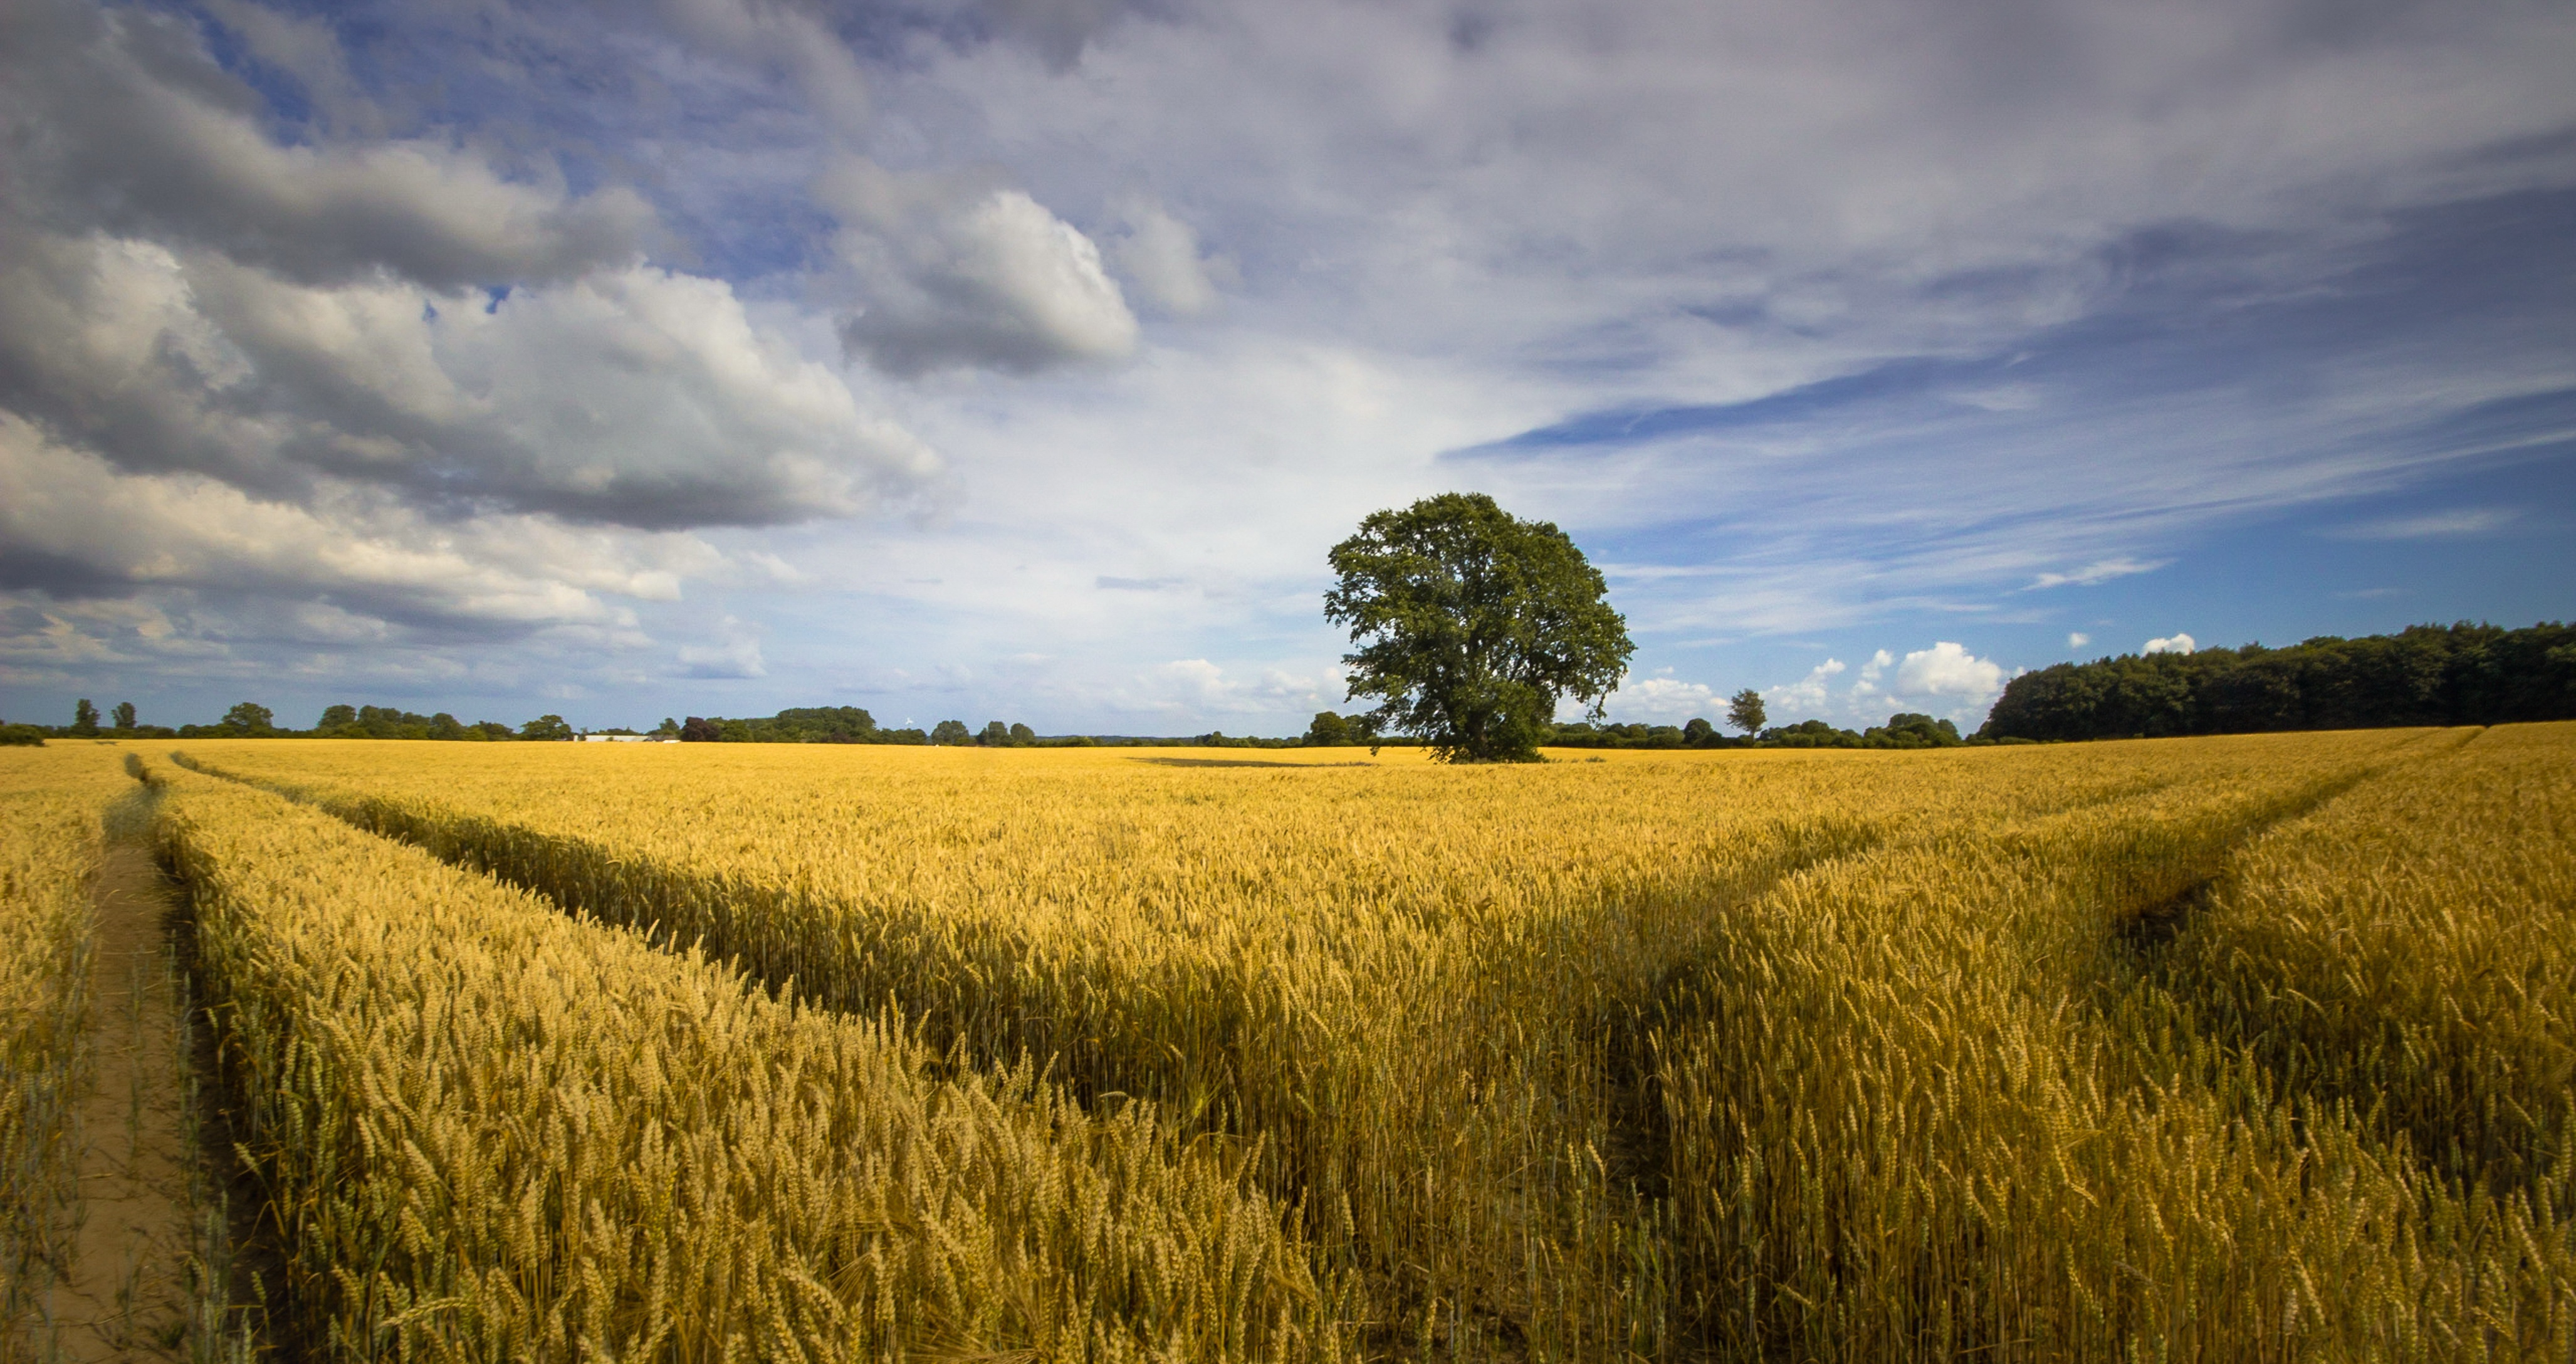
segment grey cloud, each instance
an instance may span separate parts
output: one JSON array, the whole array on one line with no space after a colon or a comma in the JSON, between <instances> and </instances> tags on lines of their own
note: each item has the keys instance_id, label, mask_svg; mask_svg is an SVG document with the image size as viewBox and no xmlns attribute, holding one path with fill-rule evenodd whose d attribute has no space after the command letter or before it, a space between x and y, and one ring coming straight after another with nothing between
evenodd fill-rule
<instances>
[{"instance_id":1,"label":"grey cloud","mask_svg":"<svg viewBox=\"0 0 2576 1364\"><path fill-rule=\"evenodd\" d=\"M379 281L324 287L297 284L207 253L178 256L151 244L44 237L25 242L16 260L0 259L0 402L135 472L193 470L272 498L305 498L326 477L399 490L421 505L528 512L644 528L771 524L866 511L922 492L939 471L937 456L902 428L863 409L842 379L752 323L727 284L636 266L489 300Z\"/></svg>"},{"instance_id":2,"label":"grey cloud","mask_svg":"<svg viewBox=\"0 0 2576 1364\"><path fill-rule=\"evenodd\" d=\"M617 187L574 198L559 185L507 181L467 151L434 139L280 145L261 128L258 98L208 61L183 20L144 12L100 9L63 0L26 0L0 12L0 128L14 150L0 180L14 211L56 232L102 231L211 248L305 282L344 282L387 269L432 288L564 278L637 255L654 216L640 197Z\"/></svg>"},{"instance_id":3,"label":"grey cloud","mask_svg":"<svg viewBox=\"0 0 2576 1364\"><path fill-rule=\"evenodd\" d=\"M857 158L837 164L816 187L817 197L843 224L836 243L865 301L843 326L843 338L850 351L892 375L915 376L943 368L984 367L1025 373L1067 364L1117 359L1132 352L1139 327L1118 286L1104 271L1097 245L1027 195L978 174L899 174Z\"/></svg>"},{"instance_id":4,"label":"grey cloud","mask_svg":"<svg viewBox=\"0 0 2576 1364\"><path fill-rule=\"evenodd\" d=\"M570 535L525 521L459 528L431 523L381 498L342 497L313 508L252 498L208 478L124 475L92 456L53 443L26 422L0 413L0 541L19 564L50 567L50 577L23 585L65 595L133 595L141 592L203 589L332 602L385 619L422 622L476 622L522 629L569 623L614 623L620 614L596 595L603 590L645 597L676 592L675 566L713 558L713 551Z\"/></svg>"},{"instance_id":5,"label":"grey cloud","mask_svg":"<svg viewBox=\"0 0 2576 1364\"><path fill-rule=\"evenodd\" d=\"M1213 263L1203 258L1195 231L1156 202L1137 199L1121 210L1129 231L1114 242L1110 252L1121 274L1150 304L1173 316L1187 318L1207 313L1219 301L1214 273L1231 273L1230 263Z\"/></svg>"}]
</instances>

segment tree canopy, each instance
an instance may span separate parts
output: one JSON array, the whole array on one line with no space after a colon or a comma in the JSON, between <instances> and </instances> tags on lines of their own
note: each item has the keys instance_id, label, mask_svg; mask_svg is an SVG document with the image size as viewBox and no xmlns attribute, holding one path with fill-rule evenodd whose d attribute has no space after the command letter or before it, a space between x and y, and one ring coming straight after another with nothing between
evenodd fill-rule
<instances>
[{"instance_id":1,"label":"tree canopy","mask_svg":"<svg viewBox=\"0 0 2576 1364\"><path fill-rule=\"evenodd\" d=\"M2576 628L2550 622L2512 631L2484 623L2419 626L2389 636L2319 637L2279 650L2261 646L2106 658L2085 664L2060 664L2012 680L1980 732L1987 737L2070 740L2412 725L2478 725L2576 718Z\"/></svg>"},{"instance_id":2,"label":"tree canopy","mask_svg":"<svg viewBox=\"0 0 2576 1364\"><path fill-rule=\"evenodd\" d=\"M1606 602L1606 583L1568 536L1551 523L1520 520L1483 495L1451 493L1373 514L1329 554L1339 582L1325 595L1326 618L1349 628L1356 651L1345 656L1349 696L1379 698L1380 705L1355 720L1366 735L1403 734L1420 738L1446 761L1534 761L1561 697L1573 696L1598 720L1633 651L1622 616Z\"/></svg>"}]
</instances>

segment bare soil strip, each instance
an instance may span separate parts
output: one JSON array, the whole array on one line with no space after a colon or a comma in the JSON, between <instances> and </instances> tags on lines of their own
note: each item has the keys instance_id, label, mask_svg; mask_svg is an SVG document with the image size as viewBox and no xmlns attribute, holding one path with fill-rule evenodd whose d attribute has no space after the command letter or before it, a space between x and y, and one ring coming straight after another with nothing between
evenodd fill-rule
<instances>
[{"instance_id":1,"label":"bare soil strip","mask_svg":"<svg viewBox=\"0 0 2576 1364\"><path fill-rule=\"evenodd\" d=\"M49 1311L62 1360L161 1359L184 1360L190 1297L189 1152L180 1079L178 986L169 954L169 934L178 896L140 840L120 838L109 841L94 885L95 927L89 1034L94 1050L91 1087L76 1109L82 1220L69 1273L51 1289Z\"/></svg>"}]
</instances>

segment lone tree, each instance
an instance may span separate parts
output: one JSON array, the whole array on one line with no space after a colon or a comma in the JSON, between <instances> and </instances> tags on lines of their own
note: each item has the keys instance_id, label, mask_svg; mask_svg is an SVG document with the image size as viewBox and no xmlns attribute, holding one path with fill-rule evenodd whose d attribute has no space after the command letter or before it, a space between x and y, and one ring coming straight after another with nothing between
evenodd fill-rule
<instances>
[{"instance_id":1,"label":"lone tree","mask_svg":"<svg viewBox=\"0 0 2576 1364\"><path fill-rule=\"evenodd\" d=\"M1767 713L1763 697L1754 689L1746 688L1735 694L1729 701L1728 722L1749 735L1758 733L1767 723Z\"/></svg>"},{"instance_id":2,"label":"lone tree","mask_svg":"<svg viewBox=\"0 0 2576 1364\"><path fill-rule=\"evenodd\" d=\"M1421 737L1441 761L1534 761L1562 695L1584 701L1596 721L1633 651L1622 616L1606 604L1606 583L1571 540L1553 524L1515 519L1485 495L1451 493L1373 514L1329 555L1339 583L1325 595L1326 618L1348 627L1358 651L1345 656L1349 696L1381 698L1376 709L1355 718L1355 728L1370 739L1391 732Z\"/></svg>"}]
</instances>

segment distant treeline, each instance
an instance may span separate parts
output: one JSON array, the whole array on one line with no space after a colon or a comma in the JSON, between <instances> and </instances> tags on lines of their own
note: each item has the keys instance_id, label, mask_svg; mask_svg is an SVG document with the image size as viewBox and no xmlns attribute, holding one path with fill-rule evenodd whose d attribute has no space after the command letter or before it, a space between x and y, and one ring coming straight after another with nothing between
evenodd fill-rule
<instances>
[{"instance_id":1,"label":"distant treeline","mask_svg":"<svg viewBox=\"0 0 2576 1364\"><path fill-rule=\"evenodd\" d=\"M558 715L546 715L514 727L494 721L461 722L447 712L424 715L392 708L339 704L326 707L313 728L300 730L277 725L272 708L246 701L235 704L218 723L166 726L140 723L134 703L120 702L104 722L92 701L84 698L76 703L72 724L57 726L18 724L0 725L0 743L39 743L48 738L359 738L463 741L570 740L576 731Z\"/></svg>"},{"instance_id":2,"label":"distant treeline","mask_svg":"<svg viewBox=\"0 0 2576 1364\"><path fill-rule=\"evenodd\" d=\"M2012 680L1990 713L1981 737L2068 740L2403 726L2485 725L2576 718L2576 627L2547 622L2514 631L2486 624L2419 625L2390 636L2320 637L2277 650L2263 646L2113 657L2082 664L2061 664Z\"/></svg>"},{"instance_id":3,"label":"distant treeline","mask_svg":"<svg viewBox=\"0 0 2576 1364\"><path fill-rule=\"evenodd\" d=\"M1198 746L1225 747L1298 747L1307 740L1249 738L1214 732L1192 736L1038 735L1027 724L991 720L979 731L958 720L943 720L927 731L917 728L880 728L867 710L858 707L790 708L768 718L689 717L684 721L667 720L653 733L688 742L819 743L1009 747Z\"/></svg>"},{"instance_id":4,"label":"distant treeline","mask_svg":"<svg viewBox=\"0 0 2576 1364\"><path fill-rule=\"evenodd\" d=\"M1637 723L1557 724L1541 746L1584 749L1833 748L1916 749L2017 741L1962 737L1952 720L1901 712L1890 716L1887 724L1860 731L1838 728L1819 720L1768 728L1747 736L1725 736L1706 718L1694 718L1679 726ZM1372 741L1356 720L1327 711L1317 715L1303 740L1259 742L1321 746L1366 745Z\"/></svg>"}]
</instances>

